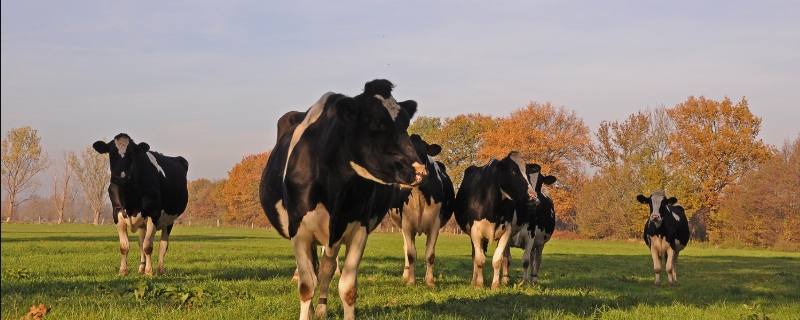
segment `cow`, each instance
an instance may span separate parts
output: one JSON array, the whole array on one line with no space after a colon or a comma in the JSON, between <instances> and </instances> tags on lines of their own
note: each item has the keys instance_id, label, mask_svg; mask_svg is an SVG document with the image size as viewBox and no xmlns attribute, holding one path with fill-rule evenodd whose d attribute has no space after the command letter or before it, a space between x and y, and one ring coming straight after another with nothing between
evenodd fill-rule
<instances>
[{"instance_id":1,"label":"cow","mask_svg":"<svg viewBox=\"0 0 800 320\"><path fill-rule=\"evenodd\" d=\"M472 286L479 288L483 287L483 269L486 258L485 254L489 242L498 242L492 261L494 272L491 288L496 289L500 287L500 273L505 250L512 232L511 228L520 228L521 224L514 220L518 212L524 212L524 207L530 202L535 202L536 194L528 180L524 160L519 152L513 151L504 158L499 160L493 158L482 167L471 166L465 170L464 177L454 202L454 213L457 221L463 232L469 235L472 243L473 271Z\"/></svg>"},{"instance_id":2,"label":"cow","mask_svg":"<svg viewBox=\"0 0 800 320\"><path fill-rule=\"evenodd\" d=\"M416 235L423 234L427 235L425 255L427 263L425 282L429 287L434 285L433 267L435 259L435 247L440 228L452 217L452 203L455 198L455 194L452 182L446 171L445 165L432 159L443 150L438 144L427 144L419 135L413 134L410 138L417 154L425 166L429 175L426 183L411 189L403 189L397 202L389 214L394 224L401 228L403 234L405 263L402 279L409 285L413 285L415 281L414 269L417 256L415 241Z\"/></svg>"},{"instance_id":3,"label":"cow","mask_svg":"<svg viewBox=\"0 0 800 320\"><path fill-rule=\"evenodd\" d=\"M654 266L655 277L654 286L660 286L661 260L663 256L666 261L666 271L670 288L678 282L676 272L679 252L685 248L690 238L690 232L688 222L683 207L679 205L675 205L677 201L676 197L666 198L665 192L660 190L652 193L649 198L641 194L635 197L640 203L650 205L650 216L645 225L643 237L651 252Z\"/></svg>"},{"instance_id":4,"label":"cow","mask_svg":"<svg viewBox=\"0 0 800 320\"><path fill-rule=\"evenodd\" d=\"M187 174L189 162L181 156L171 157L150 150L150 146L143 142L137 144L126 133L119 133L111 142L97 141L91 146L100 154L108 154L111 174L108 192L112 208L112 216L118 232L120 241L121 263L118 275L124 276L128 275L127 258L129 250L128 228L134 233L139 232L139 245L141 252L139 274L153 275L152 255L155 232L161 230L159 247L158 276L165 273L165 256L169 243L169 238L174 222L184 211L188 202Z\"/></svg>"},{"instance_id":5,"label":"cow","mask_svg":"<svg viewBox=\"0 0 800 320\"><path fill-rule=\"evenodd\" d=\"M301 116L294 112L287 113L278 124L279 137L263 172L259 190L260 201L265 214L281 236L291 240L298 271L298 290L300 298L300 319L308 319L314 310L310 302L319 283L320 292L315 316L325 317L327 312L327 295L340 247L343 243L347 248L339 282L339 295L342 301L345 319L354 319L357 293L357 272L368 235L386 215L402 188L411 188L425 182L428 173L414 150L407 132L410 120L417 108L417 103L412 100L397 103L391 93L394 85L384 78L366 82L363 93L350 97L330 92L325 94ZM325 247L317 267L317 245Z\"/></svg>"},{"instance_id":6,"label":"cow","mask_svg":"<svg viewBox=\"0 0 800 320\"><path fill-rule=\"evenodd\" d=\"M555 217L554 206L551 198L542 192L542 185L551 185L557 181L557 177L541 174L541 167L537 164L528 164L527 169L529 180L537 195L538 203L526 206L527 214L521 215L521 220L524 220L524 226L519 232L512 234L509 247L505 252L506 258L504 262L504 279L508 279L508 272L511 261L510 247L523 248L522 264L524 271L523 283L531 283L536 284L538 280L538 273L541 262L544 245L550 240L555 228ZM528 272L530 266L530 274Z\"/></svg>"}]
</instances>

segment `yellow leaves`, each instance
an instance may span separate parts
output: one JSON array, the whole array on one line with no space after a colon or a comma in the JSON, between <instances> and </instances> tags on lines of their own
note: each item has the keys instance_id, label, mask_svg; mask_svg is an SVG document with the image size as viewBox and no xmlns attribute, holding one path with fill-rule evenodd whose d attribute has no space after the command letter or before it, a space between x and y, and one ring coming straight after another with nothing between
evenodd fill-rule
<instances>
[{"instance_id":1,"label":"yellow leaves","mask_svg":"<svg viewBox=\"0 0 800 320\"><path fill-rule=\"evenodd\" d=\"M35 305L31 306L30 310L26 315L25 317L19 319L21 320L25 319L26 320L42 320L44 319L44 315L50 311L52 307L47 307L42 303L41 303L37 306Z\"/></svg>"}]
</instances>

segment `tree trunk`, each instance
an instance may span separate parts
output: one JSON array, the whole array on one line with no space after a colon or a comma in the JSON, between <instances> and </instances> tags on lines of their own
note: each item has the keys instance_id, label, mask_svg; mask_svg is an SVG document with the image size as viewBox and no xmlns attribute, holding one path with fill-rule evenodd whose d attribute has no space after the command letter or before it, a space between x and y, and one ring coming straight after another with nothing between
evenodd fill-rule
<instances>
[{"instance_id":1,"label":"tree trunk","mask_svg":"<svg viewBox=\"0 0 800 320\"><path fill-rule=\"evenodd\" d=\"M8 213L7 217L6 222L9 222L11 220L13 213L14 206L15 196L10 193L8 195L8 207L7 211Z\"/></svg>"},{"instance_id":2,"label":"tree trunk","mask_svg":"<svg viewBox=\"0 0 800 320\"><path fill-rule=\"evenodd\" d=\"M95 210L94 213L93 225L98 225L99 222L100 210Z\"/></svg>"},{"instance_id":3,"label":"tree trunk","mask_svg":"<svg viewBox=\"0 0 800 320\"><path fill-rule=\"evenodd\" d=\"M63 220L63 210L59 210L58 213L58 219L57 224L62 224Z\"/></svg>"}]
</instances>

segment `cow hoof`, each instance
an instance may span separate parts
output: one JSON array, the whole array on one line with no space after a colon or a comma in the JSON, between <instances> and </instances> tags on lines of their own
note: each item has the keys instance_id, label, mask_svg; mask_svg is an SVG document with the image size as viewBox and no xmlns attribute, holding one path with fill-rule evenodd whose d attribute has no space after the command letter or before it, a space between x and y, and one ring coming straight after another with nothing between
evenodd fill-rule
<instances>
[{"instance_id":1,"label":"cow hoof","mask_svg":"<svg viewBox=\"0 0 800 320\"><path fill-rule=\"evenodd\" d=\"M127 276L128 274L128 270L126 269L124 270L119 270L119 271L118 275L121 276Z\"/></svg>"},{"instance_id":2,"label":"cow hoof","mask_svg":"<svg viewBox=\"0 0 800 320\"><path fill-rule=\"evenodd\" d=\"M502 279L502 283L503 285L507 285L510 279L508 276L504 276Z\"/></svg>"},{"instance_id":3,"label":"cow hoof","mask_svg":"<svg viewBox=\"0 0 800 320\"><path fill-rule=\"evenodd\" d=\"M415 280L416 279L412 278L406 281L406 285L410 286L415 285Z\"/></svg>"},{"instance_id":4,"label":"cow hoof","mask_svg":"<svg viewBox=\"0 0 800 320\"><path fill-rule=\"evenodd\" d=\"M151 268L146 268L144 272L146 276L152 276L153 274L153 269Z\"/></svg>"},{"instance_id":5,"label":"cow hoof","mask_svg":"<svg viewBox=\"0 0 800 320\"><path fill-rule=\"evenodd\" d=\"M426 279L426 285L429 287L433 287L435 284L435 280L432 278L428 279Z\"/></svg>"},{"instance_id":6,"label":"cow hoof","mask_svg":"<svg viewBox=\"0 0 800 320\"><path fill-rule=\"evenodd\" d=\"M325 304L318 304L314 316L318 319L326 319L327 317L327 305Z\"/></svg>"},{"instance_id":7,"label":"cow hoof","mask_svg":"<svg viewBox=\"0 0 800 320\"><path fill-rule=\"evenodd\" d=\"M491 286L491 289L496 290L498 290L500 287L500 282L493 282Z\"/></svg>"},{"instance_id":8,"label":"cow hoof","mask_svg":"<svg viewBox=\"0 0 800 320\"><path fill-rule=\"evenodd\" d=\"M159 268L157 272L157 273L159 276L163 276L165 273L165 269L163 268Z\"/></svg>"},{"instance_id":9,"label":"cow hoof","mask_svg":"<svg viewBox=\"0 0 800 320\"><path fill-rule=\"evenodd\" d=\"M676 283L676 282L668 282L669 287L674 287Z\"/></svg>"}]
</instances>

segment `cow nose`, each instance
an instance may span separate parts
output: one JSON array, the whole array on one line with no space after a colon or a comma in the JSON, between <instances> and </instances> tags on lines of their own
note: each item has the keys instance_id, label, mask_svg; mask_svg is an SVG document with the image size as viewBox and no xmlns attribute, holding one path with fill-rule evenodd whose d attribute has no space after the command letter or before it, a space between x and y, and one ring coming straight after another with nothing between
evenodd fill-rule
<instances>
[{"instance_id":1,"label":"cow nose","mask_svg":"<svg viewBox=\"0 0 800 320\"><path fill-rule=\"evenodd\" d=\"M532 191L528 191L529 202L530 201L538 200L538 198L536 192Z\"/></svg>"},{"instance_id":2,"label":"cow nose","mask_svg":"<svg viewBox=\"0 0 800 320\"><path fill-rule=\"evenodd\" d=\"M424 165L421 164L417 162L411 165L414 167L415 171L415 178L414 185L419 185L425 182L428 175L428 173Z\"/></svg>"}]
</instances>

